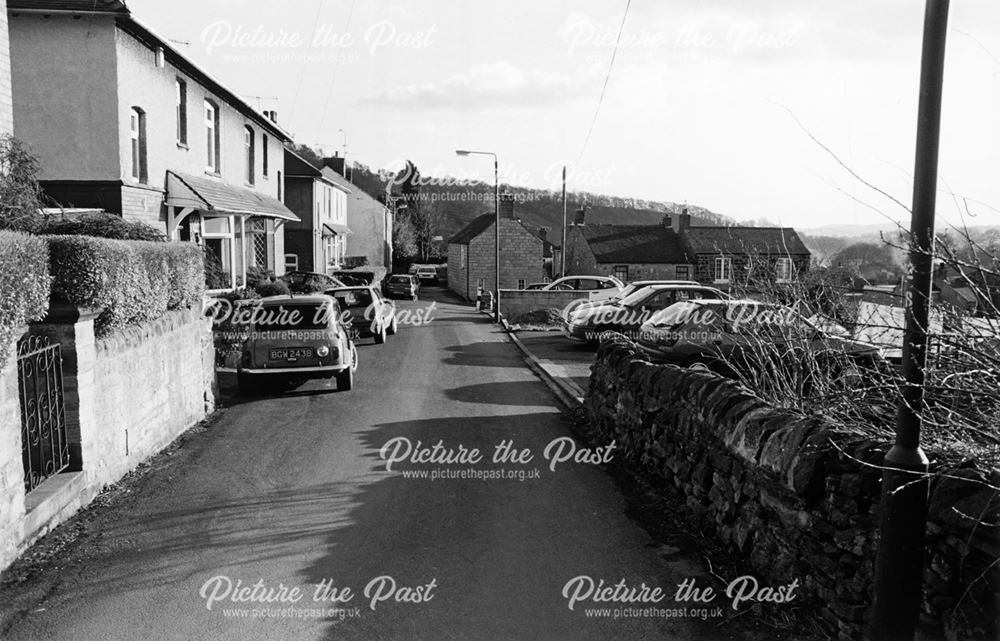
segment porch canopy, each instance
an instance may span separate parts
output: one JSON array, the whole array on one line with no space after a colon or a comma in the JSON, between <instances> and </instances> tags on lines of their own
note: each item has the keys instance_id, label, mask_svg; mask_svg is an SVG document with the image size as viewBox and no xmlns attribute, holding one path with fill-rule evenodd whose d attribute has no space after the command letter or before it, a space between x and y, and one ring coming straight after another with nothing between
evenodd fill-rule
<instances>
[{"instance_id":1,"label":"porch canopy","mask_svg":"<svg viewBox=\"0 0 1000 641\"><path fill-rule=\"evenodd\" d=\"M301 220L278 199L246 188L239 187L217 180L205 177L198 177L167 170L167 193L165 205L181 210L197 210L204 214L246 216L261 216L296 222Z\"/></svg>"},{"instance_id":2,"label":"porch canopy","mask_svg":"<svg viewBox=\"0 0 1000 641\"><path fill-rule=\"evenodd\" d=\"M322 236L340 235L344 235L353 233L348 226L342 224L330 223L323 224Z\"/></svg>"}]
</instances>

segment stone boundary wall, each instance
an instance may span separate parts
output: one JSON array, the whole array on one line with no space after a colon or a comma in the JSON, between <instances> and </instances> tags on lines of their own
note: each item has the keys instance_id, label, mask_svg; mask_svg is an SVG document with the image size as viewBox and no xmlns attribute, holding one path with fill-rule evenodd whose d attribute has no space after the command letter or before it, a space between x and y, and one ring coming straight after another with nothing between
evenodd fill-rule
<instances>
[{"instance_id":1,"label":"stone boundary wall","mask_svg":"<svg viewBox=\"0 0 1000 641\"><path fill-rule=\"evenodd\" d=\"M629 464L675 485L706 528L747 558L760 577L777 583L799 579L802 598L810 600L826 628L841 639L862 639L870 608L881 483L880 470L867 464L879 464L889 445L841 433L820 417L805 418L768 406L731 381L712 374L648 363L635 345L621 337L602 344L598 351L584 407L601 442L614 440ZM986 486L1000 487L1000 471L980 469L970 463L931 481L922 609L918 639L997 639L1000 585L1000 493Z\"/></svg>"},{"instance_id":2,"label":"stone boundary wall","mask_svg":"<svg viewBox=\"0 0 1000 641\"><path fill-rule=\"evenodd\" d=\"M560 290L516 290L500 289L501 313L509 320L515 319L522 314L549 309L556 309L561 312L574 301L590 300L590 292L586 291Z\"/></svg>"},{"instance_id":3,"label":"stone boundary wall","mask_svg":"<svg viewBox=\"0 0 1000 641\"><path fill-rule=\"evenodd\" d=\"M94 337L94 320L99 312L53 302L44 321L30 325L27 333L44 336L60 344L63 364L66 429L70 453L69 469L48 479L30 493L25 494L16 357L14 353L0 373L0 571L7 567L32 543L87 504L106 486L116 481L171 443L176 437L214 410L217 391L210 320L203 318L199 308L172 311L145 325L127 328L101 340Z\"/></svg>"}]
</instances>

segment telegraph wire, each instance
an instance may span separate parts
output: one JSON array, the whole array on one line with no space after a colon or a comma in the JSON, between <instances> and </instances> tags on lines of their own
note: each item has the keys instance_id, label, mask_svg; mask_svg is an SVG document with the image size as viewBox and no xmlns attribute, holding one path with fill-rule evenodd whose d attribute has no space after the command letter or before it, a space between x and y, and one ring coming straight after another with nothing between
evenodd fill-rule
<instances>
[{"instance_id":1,"label":"telegraph wire","mask_svg":"<svg viewBox=\"0 0 1000 641\"><path fill-rule=\"evenodd\" d=\"M611 57L608 69L600 94L597 106L595 110L593 118L589 127L577 161L577 166L582 159L587 147L601 108L612 71L630 6L631 0L626 0L626 4Z\"/></svg>"}]
</instances>

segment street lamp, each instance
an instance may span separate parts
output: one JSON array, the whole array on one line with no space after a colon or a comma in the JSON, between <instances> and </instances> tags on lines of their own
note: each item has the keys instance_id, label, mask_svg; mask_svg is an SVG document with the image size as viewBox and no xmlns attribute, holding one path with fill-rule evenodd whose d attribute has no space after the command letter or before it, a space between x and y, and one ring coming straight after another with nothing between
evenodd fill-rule
<instances>
[{"instance_id":1,"label":"street lamp","mask_svg":"<svg viewBox=\"0 0 1000 641\"><path fill-rule=\"evenodd\" d=\"M495 277L496 295L494 303L495 307L495 321L500 324L500 231L499 198L498 159L496 154L492 152L463 150L455 150L458 156L466 157L472 155L484 155L491 156L494 160L495 186L494 192L495 216Z\"/></svg>"}]
</instances>

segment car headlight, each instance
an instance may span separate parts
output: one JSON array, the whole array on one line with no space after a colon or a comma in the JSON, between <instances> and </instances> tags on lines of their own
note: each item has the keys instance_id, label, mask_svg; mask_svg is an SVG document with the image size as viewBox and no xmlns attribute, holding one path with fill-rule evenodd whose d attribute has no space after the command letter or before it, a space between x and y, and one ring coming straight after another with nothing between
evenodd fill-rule
<instances>
[{"instance_id":1,"label":"car headlight","mask_svg":"<svg viewBox=\"0 0 1000 641\"><path fill-rule=\"evenodd\" d=\"M330 351L328 346L324 345L317 348L316 352L319 357L325 357L329 355Z\"/></svg>"}]
</instances>

